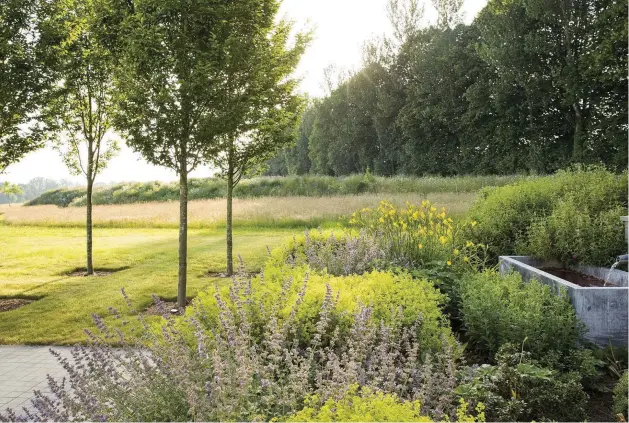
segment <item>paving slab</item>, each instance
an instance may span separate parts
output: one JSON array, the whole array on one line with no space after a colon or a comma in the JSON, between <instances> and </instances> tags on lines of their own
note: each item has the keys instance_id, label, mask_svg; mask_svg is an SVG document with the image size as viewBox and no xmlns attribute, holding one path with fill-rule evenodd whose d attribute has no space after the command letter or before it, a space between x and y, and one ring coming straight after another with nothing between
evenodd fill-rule
<instances>
[{"instance_id":1,"label":"paving slab","mask_svg":"<svg viewBox=\"0 0 629 423\"><path fill-rule=\"evenodd\" d=\"M48 374L56 380L60 380L67 374L50 351L50 347L65 357L70 357L71 347L43 346L6 346L0 345L0 409L2 413L7 408L11 408L19 415L23 407L29 407L35 391L49 392L47 378Z\"/></svg>"}]
</instances>

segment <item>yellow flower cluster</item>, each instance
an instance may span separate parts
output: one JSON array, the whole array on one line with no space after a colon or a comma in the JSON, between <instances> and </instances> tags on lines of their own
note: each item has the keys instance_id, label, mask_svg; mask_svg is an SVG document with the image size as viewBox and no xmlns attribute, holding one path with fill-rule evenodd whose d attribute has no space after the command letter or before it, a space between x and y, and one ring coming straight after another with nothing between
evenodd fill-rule
<instances>
[{"instance_id":1,"label":"yellow flower cluster","mask_svg":"<svg viewBox=\"0 0 629 423\"><path fill-rule=\"evenodd\" d=\"M406 207L398 207L386 201L382 201L377 209L364 208L354 213L350 218L349 223L369 231L380 238L391 250L394 256L404 262L420 264L437 261L450 265L454 263L460 263L471 264L471 256L477 247L470 241L466 242L460 239L466 226L462 224L455 224L452 218L447 215L445 208L439 209L428 200L424 200L418 205L406 203ZM473 227L476 222L472 222L468 227Z\"/></svg>"}]
</instances>

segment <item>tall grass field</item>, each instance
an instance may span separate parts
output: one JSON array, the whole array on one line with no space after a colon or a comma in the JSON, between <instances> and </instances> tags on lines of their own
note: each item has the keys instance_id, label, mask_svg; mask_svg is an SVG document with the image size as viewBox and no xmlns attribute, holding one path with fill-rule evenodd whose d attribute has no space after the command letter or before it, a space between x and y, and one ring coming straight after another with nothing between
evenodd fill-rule
<instances>
[{"instance_id":1,"label":"tall grass field","mask_svg":"<svg viewBox=\"0 0 629 423\"><path fill-rule=\"evenodd\" d=\"M473 176L451 177L378 177L368 174L343 177L315 176L260 177L243 180L234 190L234 197L239 198L282 197L306 197L339 196L367 194L411 194L424 195L438 193L471 193L488 186L503 186L524 178L523 176ZM124 183L96 188L93 195L93 203L97 205L176 201L180 198L178 183L148 182L146 183ZM25 205L85 206L86 197L85 188L66 188L49 191L30 201ZM226 198L226 184L223 180L215 178L191 179L189 183L189 200Z\"/></svg>"}]
</instances>

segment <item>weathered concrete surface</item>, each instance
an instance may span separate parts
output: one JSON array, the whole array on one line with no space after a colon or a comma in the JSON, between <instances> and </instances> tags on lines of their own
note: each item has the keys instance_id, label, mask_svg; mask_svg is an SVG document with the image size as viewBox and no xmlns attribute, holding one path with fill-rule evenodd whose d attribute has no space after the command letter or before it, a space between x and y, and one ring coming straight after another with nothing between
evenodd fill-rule
<instances>
[{"instance_id":1,"label":"weathered concrete surface","mask_svg":"<svg viewBox=\"0 0 629 423\"><path fill-rule=\"evenodd\" d=\"M626 347L628 342L628 309L629 301L628 272L614 270L608 280L618 286L612 287L582 287L540 270L539 267L564 267L557 263L545 262L526 256L500 256L500 270L502 274L512 271L516 271L520 273L525 281L535 279L558 290L564 287L578 316L586 326L588 331L585 337L589 340L601 346L613 345ZM609 271L609 269L585 267L573 267L573 269L604 279Z\"/></svg>"}]
</instances>

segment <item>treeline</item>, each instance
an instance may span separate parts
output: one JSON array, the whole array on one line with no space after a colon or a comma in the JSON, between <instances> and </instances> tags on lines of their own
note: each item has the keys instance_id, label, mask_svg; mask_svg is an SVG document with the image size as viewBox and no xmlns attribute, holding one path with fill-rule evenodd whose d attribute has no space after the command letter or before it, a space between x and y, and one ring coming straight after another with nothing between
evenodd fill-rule
<instances>
[{"instance_id":1,"label":"treeline","mask_svg":"<svg viewBox=\"0 0 629 423\"><path fill-rule=\"evenodd\" d=\"M312 100L303 117L296 146L283 151L269 162L268 175L310 174L343 175L364 172L367 168L379 175L550 173L574 163L602 163L613 169L627 169L627 0L490 0L471 25L457 24L442 18L437 26L408 30L396 48L386 41L367 47L363 69L346 77L323 98Z\"/></svg>"},{"instance_id":2,"label":"treeline","mask_svg":"<svg viewBox=\"0 0 629 423\"><path fill-rule=\"evenodd\" d=\"M21 194L17 194L7 195L0 193L0 204L20 203L34 199L47 191L65 187L75 187L77 184L69 180L61 179L63 180L55 180L41 177L37 177L24 184L16 184L22 192Z\"/></svg>"}]
</instances>

